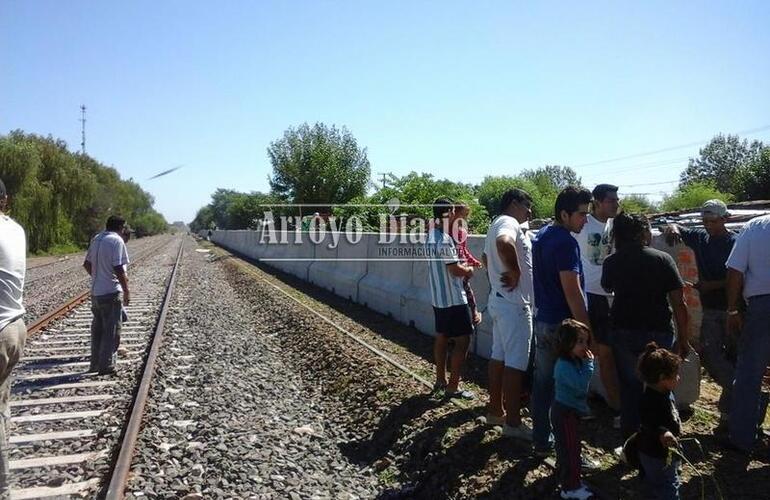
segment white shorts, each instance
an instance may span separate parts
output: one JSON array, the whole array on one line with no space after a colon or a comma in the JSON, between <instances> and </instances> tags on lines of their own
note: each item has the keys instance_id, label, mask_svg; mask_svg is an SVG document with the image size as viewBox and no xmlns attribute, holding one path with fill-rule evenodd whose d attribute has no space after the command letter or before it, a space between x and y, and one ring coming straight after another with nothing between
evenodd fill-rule
<instances>
[{"instance_id":1,"label":"white shorts","mask_svg":"<svg viewBox=\"0 0 770 500\"><path fill-rule=\"evenodd\" d=\"M533 322L531 306L519 303L514 303L498 296L492 291L488 301L488 308L493 320L493 338L491 359L504 362L505 367L526 371L529 361L529 357L532 340Z\"/></svg>"}]
</instances>

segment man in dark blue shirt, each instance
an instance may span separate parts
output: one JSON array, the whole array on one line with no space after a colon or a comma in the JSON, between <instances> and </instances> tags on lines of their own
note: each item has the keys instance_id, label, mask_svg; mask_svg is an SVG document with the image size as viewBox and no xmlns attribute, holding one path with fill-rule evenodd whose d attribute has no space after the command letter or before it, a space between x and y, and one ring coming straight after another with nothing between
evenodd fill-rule
<instances>
[{"instance_id":1,"label":"man in dark blue shirt","mask_svg":"<svg viewBox=\"0 0 770 500\"><path fill-rule=\"evenodd\" d=\"M549 411L554 397L554 382L553 373L556 356L555 349L557 328L564 319L571 318L589 325L584 289L584 280L579 245L571 233L579 233L586 223L591 194L588 190L567 186L556 198L554 222L541 229L533 242L533 278L536 312L534 326L535 348L534 376L532 394L533 440L536 454L547 455L554 446Z\"/></svg>"},{"instance_id":2,"label":"man in dark blue shirt","mask_svg":"<svg viewBox=\"0 0 770 500\"><path fill-rule=\"evenodd\" d=\"M734 374L736 346L734 336L727 335L726 326L727 321L726 274L726 261L732 250L737 235L724 227L729 215L725 202L716 199L705 202L701 209L703 223L705 229L685 228L672 223L664 231L668 243L673 244L681 241L694 251L700 280L692 286L699 292L703 315L700 338L701 355L707 372L723 389L719 402L719 409L721 414L719 430L726 430Z\"/></svg>"}]
</instances>

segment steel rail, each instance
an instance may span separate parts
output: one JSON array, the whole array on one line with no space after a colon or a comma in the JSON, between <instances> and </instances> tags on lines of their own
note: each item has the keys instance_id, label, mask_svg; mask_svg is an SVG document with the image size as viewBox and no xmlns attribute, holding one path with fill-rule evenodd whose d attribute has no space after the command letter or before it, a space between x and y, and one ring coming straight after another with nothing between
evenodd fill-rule
<instances>
[{"instance_id":1,"label":"steel rail","mask_svg":"<svg viewBox=\"0 0 770 500\"><path fill-rule=\"evenodd\" d=\"M108 500L123 500L133 457L137 442L155 368L163 338L163 332L167 315L174 290L179 268L179 264L183 255L184 245L184 240L182 240L162 304L161 309L154 333L150 350L145 362L141 381L133 400L128 423L125 428L118 456L112 470L109 484L104 498Z\"/></svg>"},{"instance_id":2,"label":"steel rail","mask_svg":"<svg viewBox=\"0 0 770 500\"><path fill-rule=\"evenodd\" d=\"M331 319L300 300L289 293L280 286L270 281L256 272L252 269L253 265L241 259L235 262L244 271L261 281L271 286L296 303L346 336L407 375L416 381L428 388L433 389L433 384L424 378L417 374L389 355L366 341L358 337L336 323Z\"/></svg>"},{"instance_id":3,"label":"steel rail","mask_svg":"<svg viewBox=\"0 0 770 500\"><path fill-rule=\"evenodd\" d=\"M27 335L29 336L37 333L44 328L50 323L64 316L87 300L90 295L90 290L86 290L71 298L65 303L57 308L34 320L27 328ZM164 243L144 252L133 261L131 265L136 265L148 257L155 254L157 250L169 243Z\"/></svg>"}]
</instances>

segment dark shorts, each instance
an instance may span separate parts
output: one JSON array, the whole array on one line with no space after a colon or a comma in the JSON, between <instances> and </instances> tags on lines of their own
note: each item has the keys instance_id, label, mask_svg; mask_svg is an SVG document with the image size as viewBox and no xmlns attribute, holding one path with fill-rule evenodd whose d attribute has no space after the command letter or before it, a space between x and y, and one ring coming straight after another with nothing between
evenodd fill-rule
<instances>
[{"instance_id":1,"label":"dark shorts","mask_svg":"<svg viewBox=\"0 0 770 500\"><path fill-rule=\"evenodd\" d=\"M463 304L444 308L433 307L434 311L435 325L436 332L443 334L447 337L457 337L473 334L473 327L470 309L467 304Z\"/></svg>"},{"instance_id":2,"label":"dark shorts","mask_svg":"<svg viewBox=\"0 0 770 500\"><path fill-rule=\"evenodd\" d=\"M594 342L606 345L610 342L609 338L610 322L610 308L607 296L588 293L587 296L589 320L591 324L593 338Z\"/></svg>"}]
</instances>

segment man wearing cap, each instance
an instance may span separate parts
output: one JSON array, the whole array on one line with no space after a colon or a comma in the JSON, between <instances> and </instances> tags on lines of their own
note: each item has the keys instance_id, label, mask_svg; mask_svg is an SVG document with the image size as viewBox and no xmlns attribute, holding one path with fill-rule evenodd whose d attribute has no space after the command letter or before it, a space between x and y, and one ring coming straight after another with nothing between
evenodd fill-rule
<instances>
[{"instance_id":1,"label":"man wearing cap","mask_svg":"<svg viewBox=\"0 0 770 500\"><path fill-rule=\"evenodd\" d=\"M681 241L694 251L700 280L692 286L699 292L703 315L700 338L700 352L704 366L709 374L722 388L722 393L719 401L720 419L719 431L726 431L729 413L736 356L735 337L727 335L726 324L727 318L726 273L725 264L736 240L736 234L728 230L725 226L729 213L724 202L715 198L705 202L701 209L704 229L685 228L673 223L663 230L668 243L673 244Z\"/></svg>"},{"instance_id":2,"label":"man wearing cap","mask_svg":"<svg viewBox=\"0 0 770 500\"><path fill-rule=\"evenodd\" d=\"M25 311L22 305L22 296L26 265L26 240L23 228L4 213L7 202L7 195L4 183L0 179L0 497L5 499L8 494L7 480L9 468L7 438L7 422L10 417L9 404L11 384L11 372L21 356L27 333L23 318Z\"/></svg>"},{"instance_id":3,"label":"man wearing cap","mask_svg":"<svg viewBox=\"0 0 770 500\"><path fill-rule=\"evenodd\" d=\"M738 335L738 350L733 389L729 427L729 445L745 452L751 451L757 438L759 427L763 422L768 403L768 392L762 392L762 380L770 360L770 282L770 215L765 215L751 220L744 226L727 261L727 298L728 332L732 335ZM745 319L743 312L743 304L745 299Z\"/></svg>"}]
</instances>

